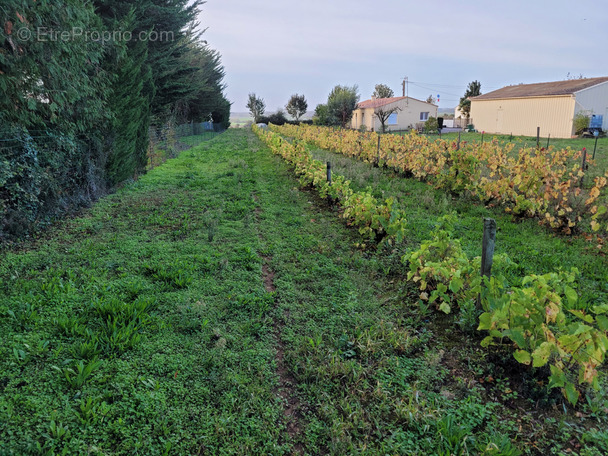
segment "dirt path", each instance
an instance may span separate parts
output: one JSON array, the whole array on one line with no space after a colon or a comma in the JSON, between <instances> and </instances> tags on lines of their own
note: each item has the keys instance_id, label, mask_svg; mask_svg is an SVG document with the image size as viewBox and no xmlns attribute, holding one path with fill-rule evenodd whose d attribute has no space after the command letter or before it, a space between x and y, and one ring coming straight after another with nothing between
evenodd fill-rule
<instances>
[{"instance_id":1,"label":"dirt path","mask_svg":"<svg viewBox=\"0 0 608 456\"><path fill-rule=\"evenodd\" d=\"M275 358L277 366L276 372L279 378L279 387L274 391L283 401L285 405L284 412L285 421L290 443L293 443L293 455L301 455L305 453L304 446L302 442L304 431L304 427L301 402L297 396L296 382L286 365L285 360L285 353L286 349L285 344L282 339L282 332L285 325L285 320L289 318L289 311L284 311L273 323L274 335L276 346L276 356ZM266 255L261 257L263 261L262 268L262 276L265 289L269 293L276 293L276 288L274 281L275 273L271 268L272 256ZM261 209L257 195L253 194L252 196L257 205L255 211L255 219L259 225ZM259 236L261 242L265 242L260 231Z\"/></svg>"}]
</instances>

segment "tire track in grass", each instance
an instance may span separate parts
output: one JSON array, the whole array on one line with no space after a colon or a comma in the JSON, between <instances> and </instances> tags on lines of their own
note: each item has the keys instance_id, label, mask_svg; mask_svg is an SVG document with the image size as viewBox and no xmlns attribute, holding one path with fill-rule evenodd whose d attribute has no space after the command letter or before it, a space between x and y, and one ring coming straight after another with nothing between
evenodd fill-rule
<instances>
[{"instance_id":1,"label":"tire track in grass","mask_svg":"<svg viewBox=\"0 0 608 456\"><path fill-rule=\"evenodd\" d=\"M289 318L289 314L286 310L282 316L281 320L275 318L273 323L274 335L276 343L276 358L277 367L276 372L279 378L279 386L274 392L284 401L284 416L286 423L287 432L291 441L294 442L292 454L305 454L304 447L301 442L301 438L304 434L304 428L302 410L301 404L297 396L295 387L296 381L287 367L285 361L285 354L286 348L282 338L283 329L285 325L285 320ZM274 282L275 273L270 266L272 259L271 255L262 255L262 276L265 288L268 293L275 293L276 289ZM255 211L255 221L259 225L261 212L262 212L257 195L254 193L252 196L257 205ZM264 243L264 237L260 231L259 236L260 241Z\"/></svg>"}]
</instances>

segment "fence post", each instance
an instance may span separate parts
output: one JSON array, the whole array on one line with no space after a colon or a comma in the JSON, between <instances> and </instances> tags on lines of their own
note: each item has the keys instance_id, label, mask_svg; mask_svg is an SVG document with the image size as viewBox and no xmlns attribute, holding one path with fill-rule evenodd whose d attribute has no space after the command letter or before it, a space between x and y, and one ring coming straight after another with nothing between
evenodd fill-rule
<instances>
[{"instance_id":1,"label":"fence post","mask_svg":"<svg viewBox=\"0 0 608 456\"><path fill-rule=\"evenodd\" d=\"M587 154L586 148L583 148L582 151L582 163L581 168L583 172L583 173L586 173L585 172L587 168L586 160ZM584 182L584 174L583 174L582 178L581 176L580 186L582 189Z\"/></svg>"},{"instance_id":2,"label":"fence post","mask_svg":"<svg viewBox=\"0 0 608 456\"><path fill-rule=\"evenodd\" d=\"M484 228L482 242L482 251L481 272L482 276L491 277L491 271L495 247L496 231L496 220L489 218L484 218Z\"/></svg>"},{"instance_id":3,"label":"fence post","mask_svg":"<svg viewBox=\"0 0 608 456\"><path fill-rule=\"evenodd\" d=\"M595 160L596 151L599 135L598 133L595 137L594 149L592 159Z\"/></svg>"},{"instance_id":4,"label":"fence post","mask_svg":"<svg viewBox=\"0 0 608 456\"><path fill-rule=\"evenodd\" d=\"M491 271L495 247L496 235L496 220L489 218L484 218L484 222L482 244L481 273L483 279L484 275L488 280L491 276ZM481 307L481 293L478 297L477 303L478 307ZM482 286L483 288L483 281Z\"/></svg>"},{"instance_id":5,"label":"fence post","mask_svg":"<svg viewBox=\"0 0 608 456\"><path fill-rule=\"evenodd\" d=\"M331 175L331 163L329 162L327 162L327 181L330 186L332 182Z\"/></svg>"}]
</instances>

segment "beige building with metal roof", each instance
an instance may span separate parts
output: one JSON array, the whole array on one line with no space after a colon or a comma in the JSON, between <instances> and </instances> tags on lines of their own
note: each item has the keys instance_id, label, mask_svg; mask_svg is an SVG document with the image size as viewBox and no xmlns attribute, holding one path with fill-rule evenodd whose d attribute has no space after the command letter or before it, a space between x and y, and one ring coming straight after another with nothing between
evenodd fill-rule
<instances>
[{"instance_id":1,"label":"beige building with metal roof","mask_svg":"<svg viewBox=\"0 0 608 456\"><path fill-rule=\"evenodd\" d=\"M608 77L571 80L509 86L476 97L472 97L470 115L476 130L491 133L536 136L538 126L542 137L569 138L574 134L573 120L576 114L582 112L587 115L602 116L602 128L608 131Z\"/></svg>"},{"instance_id":2,"label":"beige building with metal roof","mask_svg":"<svg viewBox=\"0 0 608 456\"><path fill-rule=\"evenodd\" d=\"M366 131L381 131L381 124L376 114L380 111L388 112L393 109L397 110L387 118L386 127L386 131L396 131L409 129L415 127L417 123L425 122L430 117L437 117L437 106L426 102L409 97L394 97L390 98L374 98L358 103L357 108L353 111L353 115L351 119L351 128L356 129L360 129L364 124Z\"/></svg>"}]
</instances>

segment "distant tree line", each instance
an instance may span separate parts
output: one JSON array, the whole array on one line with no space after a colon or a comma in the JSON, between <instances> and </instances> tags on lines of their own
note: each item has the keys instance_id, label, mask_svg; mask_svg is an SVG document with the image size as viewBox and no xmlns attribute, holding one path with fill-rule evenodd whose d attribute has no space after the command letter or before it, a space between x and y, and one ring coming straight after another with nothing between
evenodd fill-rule
<instances>
[{"instance_id":1,"label":"distant tree line","mask_svg":"<svg viewBox=\"0 0 608 456\"><path fill-rule=\"evenodd\" d=\"M306 114L308 106L305 96L297 94L292 95L285 107L287 112L293 119L290 121L283 110L279 109L274 113L265 116L266 105L264 99L258 96L254 93L250 93L248 97L247 107L253 119L253 123L261 123L279 125L283 125L287 123L297 124L304 123L312 123L312 121L300 121L301 117Z\"/></svg>"},{"instance_id":2,"label":"distant tree line","mask_svg":"<svg viewBox=\"0 0 608 456\"><path fill-rule=\"evenodd\" d=\"M345 128L351 119L360 97L357 86L346 86L336 85L329 94L326 104L320 104L316 106L312 120L301 121L301 117L307 112L308 104L304 95L296 94L292 95L285 107L287 112L294 120L289 120L283 110L279 109L274 113L265 116L265 110L266 106L264 100L254 93L250 93L248 97L247 107L253 119L254 123L271 123L277 125L282 125L286 123L313 123L317 125L338 126ZM378 85L377 89L383 90L384 86Z\"/></svg>"},{"instance_id":3,"label":"distant tree line","mask_svg":"<svg viewBox=\"0 0 608 456\"><path fill-rule=\"evenodd\" d=\"M230 104L224 95L224 72L218 52L209 48L201 38L196 19L202 0L95 0L88 2L69 0L40 1L4 0L0 12L0 177L0 240L12 235L22 234L68 209L90 202L118 183L142 173L147 163L148 131L151 125L213 120L225 127L229 126Z\"/></svg>"},{"instance_id":4,"label":"distant tree line","mask_svg":"<svg viewBox=\"0 0 608 456\"><path fill-rule=\"evenodd\" d=\"M329 94L326 103L318 104L315 109L312 121L315 125L332 126L347 128L357 107L360 97L357 85L349 86L336 85ZM264 115L266 106L264 100L254 93L250 93L247 105L255 123L272 123L278 125L286 123L298 123L301 116L306 113L308 105L303 95L293 94L286 106L287 113L295 120L289 121L281 108L271 115ZM379 131L386 132L388 119L393 114L401 110L398 106L378 103L374 108L373 116L380 122ZM476 80L469 83L464 96L460 98L459 108L468 119L470 115L471 97L481 95L481 83ZM387 84L376 84L374 90L371 95L372 99L383 99L396 97L393 91ZM424 123L424 130L434 132L438 130L438 120L432 116ZM432 104L437 103L437 99L432 94L427 97L426 102Z\"/></svg>"}]
</instances>

